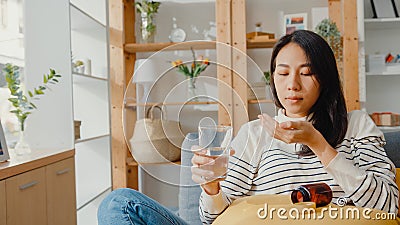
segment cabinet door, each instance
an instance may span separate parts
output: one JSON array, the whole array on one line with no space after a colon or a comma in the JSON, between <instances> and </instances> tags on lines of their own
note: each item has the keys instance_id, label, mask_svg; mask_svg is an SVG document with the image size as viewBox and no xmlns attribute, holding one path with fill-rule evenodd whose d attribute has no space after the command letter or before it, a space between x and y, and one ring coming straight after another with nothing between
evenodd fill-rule
<instances>
[{"instance_id":1,"label":"cabinet door","mask_svg":"<svg viewBox=\"0 0 400 225\"><path fill-rule=\"evenodd\" d=\"M5 180L1 180L3 181L0 181L0 224L6 224L6 201L5 184Z\"/></svg>"},{"instance_id":2,"label":"cabinet door","mask_svg":"<svg viewBox=\"0 0 400 225\"><path fill-rule=\"evenodd\" d=\"M76 225L76 203L75 180L75 175L74 158L70 158L65 160L46 166L47 199L48 225L54 224L61 225Z\"/></svg>"},{"instance_id":3,"label":"cabinet door","mask_svg":"<svg viewBox=\"0 0 400 225\"><path fill-rule=\"evenodd\" d=\"M7 215L7 225L20 225L24 224L35 225L47 225L46 201L45 170L44 168L40 168L6 179Z\"/></svg>"}]
</instances>

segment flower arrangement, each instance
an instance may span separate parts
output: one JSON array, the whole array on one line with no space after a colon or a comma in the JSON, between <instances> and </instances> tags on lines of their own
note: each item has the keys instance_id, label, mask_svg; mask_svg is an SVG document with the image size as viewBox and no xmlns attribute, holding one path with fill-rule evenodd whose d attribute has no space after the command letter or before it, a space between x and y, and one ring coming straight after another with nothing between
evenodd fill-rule
<instances>
[{"instance_id":1,"label":"flower arrangement","mask_svg":"<svg viewBox=\"0 0 400 225\"><path fill-rule=\"evenodd\" d=\"M32 91L28 91L28 96L25 95L21 87L21 84L19 71L19 67L11 64L7 63L4 69L6 81L12 97L8 99L12 104L15 109L10 111L10 112L15 114L18 119L20 126L21 131L24 131L24 127L25 121L30 113L31 114L33 110L37 108L35 104L31 100L37 100L39 95L44 95L44 91L49 88L48 84L55 84L59 82L58 79L62 75L56 74L55 70L51 69L49 74L43 75L43 85L39 86Z\"/></svg>"},{"instance_id":2,"label":"flower arrangement","mask_svg":"<svg viewBox=\"0 0 400 225\"><path fill-rule=\"evenodd\" d=\"M148 0L143 0L140 2L136 2L135 5L137 12L139 12L142 18L141 27L141 37L143 41L148 42L152 42L153 40L156 29L156 27L154 19L155 14L158 12L159 7L161 3L159 2L152 1Z\"/></svg>"},{"instance_id":3,"label":"flower arrangement","mask_svg":"<svg viewBox=\"0 0 400 225\"><path fill-rule=\"evenodd\" d=\"M205 59L201 56L196 59L195 53L193 49L191 48L193 59L193 60L190 67L183 63L182 59L181 61L180 59L173 62L172 63L173 66L177 68L178 68L178 72L183 73L186 77L191 78L195 78L199 76L201 72L203 72L209 65L210 64L208 59L207 58Z\"/></svg>"}]
</instances>

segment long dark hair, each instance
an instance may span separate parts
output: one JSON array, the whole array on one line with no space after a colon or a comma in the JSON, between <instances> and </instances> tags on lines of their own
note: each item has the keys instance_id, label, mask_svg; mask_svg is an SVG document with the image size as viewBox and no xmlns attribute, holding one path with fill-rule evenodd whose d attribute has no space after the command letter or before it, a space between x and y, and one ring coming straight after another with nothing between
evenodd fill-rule
<instances>
[{"instance_id":1,"label":"long dark hair","mask_svg":"<svg viewBox=\"0 0 400 225\"><path fill-rule=\"evenodd\" d=\"M346 105L340 80L336 62L334 55L330 47L324 39L314 32L303 30L299 30L283 37L275 44L272 54L270 67L271 75L271 87L274 97L274 102L277 107L284 108L278 98L274 83L274 74L276 67L276 57L283 47L290 43L294 43L301 47L305 53L307 59L311 66L311 71L320 85L320 95L316 102L310 109L309 115L313 115L308 119L313 125L324 137L331 146L335 147L342 142L346 133L348 125L347 112ZM303 145L299 154L304 156L314 154L308 146Z\"/></svg>"}]
</instances>

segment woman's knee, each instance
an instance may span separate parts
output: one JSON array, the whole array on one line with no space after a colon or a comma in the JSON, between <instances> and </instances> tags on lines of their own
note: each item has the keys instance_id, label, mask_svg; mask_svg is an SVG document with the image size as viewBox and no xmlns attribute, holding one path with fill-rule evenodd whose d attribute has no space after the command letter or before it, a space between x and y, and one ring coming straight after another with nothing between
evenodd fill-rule
<instances>
[{"instance_id":1,"label":"woman's knee","mask_svg":"<svg viewBox=\"0 0 400 225\"><path fill-rule=\"evenodd\" d=\"M98 221L106 221L112 218L116 219L117 218L121 218L125 217L127 208L130 202L135 200L139 198L140 199L143 194L132 189L126 188L120 188L122 189L117 189L113 191L109 194L106 197L101 203L98 209Z\"/></svg>"}]
</instances>

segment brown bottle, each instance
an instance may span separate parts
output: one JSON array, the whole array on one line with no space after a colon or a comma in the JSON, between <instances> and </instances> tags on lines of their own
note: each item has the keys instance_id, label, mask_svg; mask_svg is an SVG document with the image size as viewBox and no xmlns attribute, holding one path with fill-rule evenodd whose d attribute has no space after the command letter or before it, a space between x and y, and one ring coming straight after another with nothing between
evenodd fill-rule
<instances>
[{"instance_id":1,"label":"brown bottle","mask_svg":"<svg viewBox=\"0 0 400 225\"><path fill-rule=\"evenodd\" d=\"M332 191L330 187L325 183L317 183L313 184L310 184L302 185L297 188L292 192L291 197L292 203L305 202L315 202L317 208L318 207L325 206L329 204L331 202L332 198Z\"/></svg>"}]
</instances>

